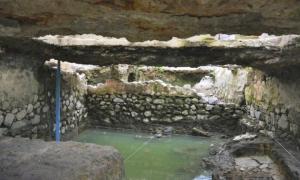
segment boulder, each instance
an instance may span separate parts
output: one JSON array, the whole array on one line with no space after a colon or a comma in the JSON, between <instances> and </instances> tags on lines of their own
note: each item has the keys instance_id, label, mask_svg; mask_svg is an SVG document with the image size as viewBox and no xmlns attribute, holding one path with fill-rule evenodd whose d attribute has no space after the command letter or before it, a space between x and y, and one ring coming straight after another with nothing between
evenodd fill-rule
<instances>
[{"instance_id":1,"label":"boulder","mask_svg":"<svg viewBox=\"0 0 300 180\"><path fill-rule=\"evenodd\" d=\"M106 146L101 146L93 144L73 142L71 141L58 144L54 142L47 142L40 140L33 140L22 138L2 138L0 141L0 162L1 160L0 169L4 169L6 170L1 172L1 179L23 180L28 179L36 179L51 180L55 179L66 180L80 180L84 179L105 180L109 179L112 180L119 180L124 179L124 169L122 157L118 151L112 147Z\"/></svg>"}]
</instances>

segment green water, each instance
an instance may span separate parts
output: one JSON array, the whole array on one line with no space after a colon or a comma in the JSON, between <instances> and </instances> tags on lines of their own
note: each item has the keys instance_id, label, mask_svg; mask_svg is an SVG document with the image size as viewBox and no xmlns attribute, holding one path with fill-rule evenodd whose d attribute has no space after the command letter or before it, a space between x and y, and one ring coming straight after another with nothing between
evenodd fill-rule
<instances>
[{"instance_id":1,"label":"green water","mask_svg":"<svg viewBox=\"0 0 300 180\"><path fill-rule=\"evenodd\" d=\"M209 179L209 173L201 168L201 159L208 155L208 150L210 145L219 141L217 139L178 135L174 135L171 137L155 138L151 138L151 135L146 134L122 132L93 129L91 130L87 130L80 134L76 141L92 143L112 146L119 150L124 159L126 176L128 180L191 180L198 176L197 180L200 179Z\"/></svg>"}]
</instances>

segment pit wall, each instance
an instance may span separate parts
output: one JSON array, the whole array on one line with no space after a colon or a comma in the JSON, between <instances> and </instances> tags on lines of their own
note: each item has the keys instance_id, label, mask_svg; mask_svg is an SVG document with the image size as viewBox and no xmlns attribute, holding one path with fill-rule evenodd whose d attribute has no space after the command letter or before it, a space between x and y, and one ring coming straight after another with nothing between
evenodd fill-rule
<instances>
[{"instance_id":1,"label":"pit wall","mask_svg":"<svg viewBox=\"0 0 300 180\"><path fill-rule=\"evenodd\" d=\"M5 53L1 58L0 65L0 83L4 86L0 86L0 135L19 136L33 138L40 138L49 140L54 139L55 129L55 69L47 65L45 66L43 61L26 57L26 55L22 55ZM62 76L62 90L61 94L62 104L60 131L62 135L62 139L68 139L73 136L77 135L79 130L86 125L85 124L84 120L87 116L87 111L85 107L85 96L87 88L85 79L76 72L63 71Z\"/></svg>"},{"instance_id":2,"label":"pit wall","mask_svg":"<svg viewBox=\"0 0 300 180\"><path fill-rule=\"evenodd\" d=\"M300 95L299 91L300 87L300 83L299 78L291 76L289 78L285 78L279 79L280 78L271 77L260 71L257 70L252 72L251 77L249 84L245 89L245 97L247 108L248 113L257 129L265 129L274 132L276 136L280 137L288 141L290 140L294 143L300 144Z\"/></svg>"},{"instance_id":3,"label":"pit wall","mask_svg":"<svg viewBox=\"0 0 300 180\"><path fill-rule=\"evenodd\" d=\"M44 75L42 72L43 64L28 57L22 55L1 51L0 62L0 135L20 136L31 137L31 138L44 137L48 132L49 107L48 100L48 96L43 79Z\"/></svg>"},{"instance_id":4,"label":"pit wall","mask_svg":"<svg viewBox=\"0 0 300 180\"><path fill-rule=\"evenodd\" d=\"M123 94L88 94L87 100L90 122L91 127L100 126L118 128L123 128L154 132L159 128L170 126L174 128L175 133L185 133L189 134L192 132L192 128L202 128L207 131L231 134L238 132L238 122L244 113L240 108L233 104L206 104L201 97L160 96L156 95L136 94L125 93Z\"/></svg>"},{"instance_id":5,"label":"pit wall","mask_svg":"<svg viewBox=\"0 0 300 180\"><path fill-rule=\"evenodd\" d=\"M231 82L235 80L234 76L240 76L242 71L238 67L232 66L233 70L226 67L175 68L161 67L153 67L122 65L115 65L107 67L91 66L86 66L72 63L62 62L63 80L62 87L63 98L62 103L63 105L61 133L65 133L66 129L70 130L68 119L73 119L72 127L80 127L76 124L82 124L74 114L78 109L68 106L70 95L75 93L75 101L80 101L83 107L84 116L84 122L88 122L85 118L87 116L89 127L93 127L98 126L116 128L126 128L152 132L161 127L171 126L175 129L176 133L190 133L194 127L203 129L212 132L226 133L231 135L238 132L238 123L244 114L239 105L217 101L210 102L203 99L197 93L191 86L201 82L201 80L205 75L209 75L213 79L221 77L222 72L227 72L228 77L226 83L221 84L216 81L211 82L209 89L204 89L212 95L221 85L226 92L232 92L243 91L247 79L241 82L241 88ZM56 65L56 61L51 61L47 64L52 70ZM50 84L55 84L53 79ZM198 86L200 91L204 90ZM87 97L85 102L83 96ZM244 70L247 76L248 71ZM54 94L54 90L49 94Z\"/></svg>"}]
</instances>

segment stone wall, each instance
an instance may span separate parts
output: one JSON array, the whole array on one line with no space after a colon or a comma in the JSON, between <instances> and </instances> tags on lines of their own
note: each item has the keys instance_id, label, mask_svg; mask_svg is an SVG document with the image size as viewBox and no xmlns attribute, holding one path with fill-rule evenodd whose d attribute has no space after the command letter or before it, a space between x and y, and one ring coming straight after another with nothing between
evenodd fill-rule
<instances>
[{"instance_id":1,"label":"stone wall","mask_svg":"<svg viewBox=\"0 0 300 180\"><path fill-rule=\"evenodd\" d=\"M2 51L0 53L0 131L0 135L5 134L13 136L20 135L35 138L47 134L49 111L48 96L45 90L45 85L42 79L45 75L41 73L42 67L42 62L35 61L33 58L23 55Z\"/></svg>"},{"instance_id":2,"label":"stone wall","mask_svg":"<svg viewBox=\"0 0 300 180\"><path fill-rule=\"evenodd\" d=\"M156 128L169 126L173 127L176 133L191 133L193 127L199 127L205 130L228 134L232 134L238 131L238 122L244 112L240 108L233 104L206 104L201 97L193 96L189 97L171 96L164 96L141 94L135 94L126 93L122 94L88 94L88 107L91 127L100 126L118 128L127 128L154 132Z\"/></svg>"},{"instance_id":3,"label":"stone wall","mask_svg":"<svg viewBox=\"0 0 300 180\"><path fill-rule=\"evenodd\" d=\"M0 134L12 136L21 136L25 137L50 139L54 137L55 131L55 72L53 68L55 66L44 65L43 61L36 61L29 58L29 57L6 53L2 58L0 62L0 83L4 85L0 87ZM61 133L63 139L68 139L68 137L77 134L79 129L85 126L84 120L87 116L85 105L86 83L86 79L74 71L70 72L63 69L62 78L62 90L61 95L62 99L61 124Z\"/></svg>"},{"instance_id":4,"label":"stone wall","mask_svg":"<svg viewBox=\"0 0 300 180\"><path fill-rule=\"evenodd\" d=\"M62 63L61 72L62 70L61 79L61 118L60 131L63 139L69 139L79 134L80 129L84 128L86 123L85 119L87 118L87 110L85 106L86 102L87 84L86 79L84 74L79 74L76 70L68 66L68 63ZM49 84L47 91L50 95L49 97L51 102L50 115L51 113L50 124L51 134L54 138L56 124L55 121L55 80L56 60L49 60L51 61L46 61L45 65L48 69L48 73L47 84Z\"/></svg>"},{"instance_id":5,"label":"stone wall","mask_svg":"<svg viewBox=\"0 0 300 180\"><path fill-rule=\"evenodd\" d=\"M278 136L287 140L290 140L294 138L298 138L298 142L300 145L300 92L299 94L300 85L299 87L300 82L298 77L290 73L288 77L276 78L268 75L260 71L256 70L251 75L252 79L250 83L245 90L245 96L247 107L247 111L249 112L249 116L252 117L252 124L257 126L256 130L257 129L265 129L274 132Z\"/></svg>"}]
</instances>

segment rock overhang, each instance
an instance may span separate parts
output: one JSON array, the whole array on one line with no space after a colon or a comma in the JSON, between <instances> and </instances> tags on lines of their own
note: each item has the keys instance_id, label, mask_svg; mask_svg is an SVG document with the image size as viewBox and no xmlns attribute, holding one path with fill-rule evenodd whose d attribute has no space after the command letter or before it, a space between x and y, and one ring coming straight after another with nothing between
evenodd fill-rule
<instances>
[{"instance_id":1,"label":"rock overhang","mask_svg":"<svg viewBox=\"0 0 300 180\"><path fill-rule=\"evenodd\" d=\"M105 37L98 35L84 35L61 36L57 35L53 36L50 35L36 38L0 37L1 54L8 52L24 54L36 57L40 62L53 58L76 63L100 65L102 66L114 64L126 64L143 65L185 67L195 67L203 65L215 65L234 64L253 67L263 70L271 74L281 74L284 72L292 72L300 66L300 61L297 54L300 50L299 46L300 42L300 36L296 35L270 36L266 34L259 36L248 36L219 34L215 36L207 35L200 35L191 37L186 39L174 38L168 41L158 41L158 40L139 42L131 42L124 38L117 38ZM278 71L285 69L285 71Z\"/></svg>"},{"instance_id":2,"label":"rock overhang","mask_svg":"<svg viewBox=\"0 0 300 180\"><path fill-rule=\"evenodd\" d=\"M299 17L299 1L295 0L283 1L276 0L271 2L266 0L240 1L232 0L217 0L213 1L201 0L158 0L154 1L142 0L67 0L63 1L55 0L34 1L28 0L18 0L14 1L4 0L0 2L0 29L1 35L8 36L6 35L22 37L27 36L33 37L38 35L55 34L78 34L89 33L102 34L106 36L122 37L125 36L129 39L137 41L141 41L149 39L167 40L174 36L179 37L188 37L195 34L218 33L260 34L266 32L277 34L287 34L298 33L300 28Z\"/></svg>"}]
</instances>

